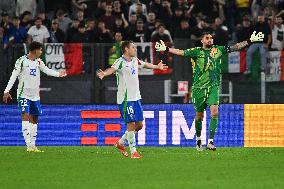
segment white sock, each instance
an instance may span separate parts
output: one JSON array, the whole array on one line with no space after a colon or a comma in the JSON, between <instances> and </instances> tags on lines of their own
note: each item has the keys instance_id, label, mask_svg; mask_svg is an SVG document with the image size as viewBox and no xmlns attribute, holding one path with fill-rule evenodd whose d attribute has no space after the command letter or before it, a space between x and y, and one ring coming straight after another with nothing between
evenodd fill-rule
<instances>
[{"instance_id":1,"label":"white sock","mask_svg":"<svg viewBox=\"0 0 284 189\"><path fill-rule=\"evenodd\" d=\"M136 143L135 132L133 131L128 131L127 136L128 143L130 148L131 153L132 155L135 151L136 153L136 147L135 149Z\"/></svg>"},{"instance_id":2,"label":"white sock","mask_svg":"<svg viewBox=\"0 0 284 189\"><path fill-rule=\"evenodd\" d=\"M36 124L31 123L30 132L30 136L31 146L33 146L34 148L35 144L37 135L37 129L38 125Z\"/></svg>"},{"instance_id":3,"label":"white sock","mask_svg":"<svg viewBox=\"0 0 284 189\"><path fill-rule=\"evenodd\" d=\"M213 139L208 139L208 144L211 142L213 142Z\"/></svg>"},{"instance_id":4,"label":"white sock","mask_svg":"<svg viewBox=\"0 0 284 189\"><path fill-rule=\"evenodd\" d=\"M119 142L119 144L124 145L127 139L127 135L128 131L126 131L120 139Z\"/></svg>"},{"instance_id":5,"label":"white sock","mask_svg":"<svg viewBox=\"0 0 284 189\"><path fill-rule=\"evenodd\" d=\"M30 125L29 121L22 121L22 131L25 142L27 147L31 146L30 133Z\"/></svg>"}]
</instances>

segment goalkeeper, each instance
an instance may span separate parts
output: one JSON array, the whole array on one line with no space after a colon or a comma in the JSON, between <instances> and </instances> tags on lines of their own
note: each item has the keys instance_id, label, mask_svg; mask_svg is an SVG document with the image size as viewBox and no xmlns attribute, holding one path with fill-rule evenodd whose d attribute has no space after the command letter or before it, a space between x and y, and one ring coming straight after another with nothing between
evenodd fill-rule
<instances>
[{"instance_id":1,"label":"goalkeeper","mask_svg":"<svg viewBox=\"0 0 284 189\"><path fill-rule=\"evenodd\" d=\"M201 152L203 149L201 141L202 122L205 108L209 105L211 118L210 123L210 133L207 145L207 149L212 150L216 150L213 140L218 123L218 116L219 94L220 77L221 69L221 58L222 54L240 50L254 42L258 42L263 41L264 35L263 33L254 31L249 40L238 43L232 46L223 46L213 45L213 39L211 34L207 32L203 33L201 41L203 46L184 50L174 49L176 48L170 48L165 45L163 41L157 42L155 45L156 51L163 51L171 53L176 55L183 56L190 58L192 63L193 73L192 96L192 100L196 113L195 119L196 139L196 149Z\"/></svg>"}]
</instances>

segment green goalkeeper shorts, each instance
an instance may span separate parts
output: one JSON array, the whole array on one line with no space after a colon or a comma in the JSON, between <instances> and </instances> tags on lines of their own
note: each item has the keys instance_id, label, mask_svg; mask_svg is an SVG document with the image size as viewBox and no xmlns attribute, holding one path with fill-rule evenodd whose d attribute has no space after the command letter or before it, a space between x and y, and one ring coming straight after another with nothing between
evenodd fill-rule
<instances>
[{"instance_id":1,"label":"green goalkeeper shorts","mask_svg":"<svg viewBox=\"0 0 284 189\"><path fill-rule=\"evenodd\" d=\"M219 105L219 87L217 86L211 86L213 87L205 88L193 88L191 98L192 96L192 102L194 106L196 112L203 112L206 108L208 106L215 105Z\"/></svg>"}]
</instances>

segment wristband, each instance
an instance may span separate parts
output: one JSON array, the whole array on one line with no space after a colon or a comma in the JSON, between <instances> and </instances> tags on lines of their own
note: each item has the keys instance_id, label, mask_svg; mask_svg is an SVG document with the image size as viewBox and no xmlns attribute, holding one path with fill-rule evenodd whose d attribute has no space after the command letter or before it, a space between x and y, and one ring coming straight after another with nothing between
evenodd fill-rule
<instances>
[{"instance_id":1,"label":"wristband","mask_svg":"<svg viewBox=\"0 0 284 189\"><path fill-rule=\"evenodd\" d=\"M166 48L165 52L169 52L169 47L166 47Z\"/></svg>"}]
</instances>

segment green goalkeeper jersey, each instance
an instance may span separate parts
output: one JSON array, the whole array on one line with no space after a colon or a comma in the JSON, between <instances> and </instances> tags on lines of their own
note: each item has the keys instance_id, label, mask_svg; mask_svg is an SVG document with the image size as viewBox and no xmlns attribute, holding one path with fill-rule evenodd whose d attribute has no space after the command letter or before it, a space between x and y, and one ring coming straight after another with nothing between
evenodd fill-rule
<instances>
[{"instance_id":1,"label":"green goalkeeper jersey","mask_svg":"<svg viewBox=\"0 0 284 189\"><path fill-rule=\"evenodd\" d=\"M221 63L221 58L222 54L227 53L229 52L229 48L224 47L226 46L220 46L214 45L208 50L207 50L202 47L197 47L185 50L184 52L184 56L187 57L191 58L192 65L193 71L193 81L192 88L209 88L213 86L218 86L220 85Z\"/></svg>"}]
</instances>

